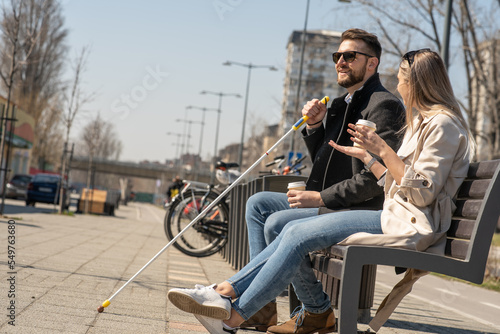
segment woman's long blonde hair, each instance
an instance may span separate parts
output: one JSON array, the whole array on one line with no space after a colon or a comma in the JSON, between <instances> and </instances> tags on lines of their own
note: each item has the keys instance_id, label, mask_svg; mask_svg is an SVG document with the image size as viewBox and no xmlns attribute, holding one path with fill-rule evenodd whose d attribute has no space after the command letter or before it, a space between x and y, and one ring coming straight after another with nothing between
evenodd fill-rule
<instances>
[{"instance_id":1,"label":"woman's long blonde hair","mask_svg":"<svg viewBox=\"0 0 500 334\"><path fill-rule=\"evenodd\" d=\"M446 68L440 56L436 52L426 49L418 51L414 54L410 65L410 59L403 57L400 66L400 73L402 77L408 84L408 95L406 103L406 126L407 130L413 131L413 121L419 114L425 117L431 116L437 113L444 113L450 116L456 117L468 134L469 144L469 151L471 158L475 148L474 141L467 122L463 116L459 104L455 98Z\"/></svg>"}]
</instances>

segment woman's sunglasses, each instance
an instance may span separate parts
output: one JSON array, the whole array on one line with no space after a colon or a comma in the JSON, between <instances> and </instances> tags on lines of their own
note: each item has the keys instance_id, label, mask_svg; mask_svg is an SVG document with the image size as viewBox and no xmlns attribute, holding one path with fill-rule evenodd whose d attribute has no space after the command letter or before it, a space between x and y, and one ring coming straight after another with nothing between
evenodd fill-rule
<instances>
[{"instance_id":1,"label":"woman's sunglasses","mask_svg":"<svg viewBox=\"0 0 500 334\"><path fill-rule=\"evenodd\" d=\"M335 52L332 54L332 58L334 63L335 63L336 65L342 56L344 60L349 63L353 62L356 58L356 54L361 54L368 57L376 57L362 52L354 51L347 51L345 52Z\"/></svg>"},{"instance_id":2,"label":"woman's sunglasses","mask_svg":"<svg viewBox=\"0 0 500 334\"><path fill-rule=\"evenodd\" d=\"M428 52L432 51L428 48L424 48L426 49L422 49L410 51L404 54L402 58L408 62L409 66L410 67L411 67L414 61L414 59L415 55L421 52Z\"/></svg>"}]
</instances>

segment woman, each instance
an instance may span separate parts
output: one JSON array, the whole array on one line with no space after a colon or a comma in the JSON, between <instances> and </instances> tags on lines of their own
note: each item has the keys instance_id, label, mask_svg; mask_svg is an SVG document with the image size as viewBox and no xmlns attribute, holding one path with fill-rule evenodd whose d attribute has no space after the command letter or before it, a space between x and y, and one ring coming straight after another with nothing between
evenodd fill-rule
<instances>
[{"instance_id":1,"label":"woman","mask_svg":"<svg viewBox=\"0 0 500 334\"><path fill-rule=\"evenodd\" d=\"M466 122L461 114L443 63L438 54L427 49L409 52L403 56L398 73L398 90L406 106L407 122L404 140L397 154L375 133L363 126L350 124L351 140L363 147L345 147L329 142L333 148L363 161L367 168L378 178L385 181L386 200L382 211L355 211L337 212L304 219L289 223L272 243L233 277L217 285L192 289L171 289L168 295L171 302L182 310L193 313L202 324L212 333L235 333L238 326L279 294L294 279L315 279L308 256L309 252L322 249L334 244L368 244L407 248L422 251L444 252L445 234L450 225L454 205L452 199L467 173L472 142ZM335 321L330 305L325 305L324 291L309 291L307 295L298 295L306 312L283 325L270 327L267 333L327 333L332 331ZM383 164L371 155L379 156Z\"/></svg>"}]
</instances>

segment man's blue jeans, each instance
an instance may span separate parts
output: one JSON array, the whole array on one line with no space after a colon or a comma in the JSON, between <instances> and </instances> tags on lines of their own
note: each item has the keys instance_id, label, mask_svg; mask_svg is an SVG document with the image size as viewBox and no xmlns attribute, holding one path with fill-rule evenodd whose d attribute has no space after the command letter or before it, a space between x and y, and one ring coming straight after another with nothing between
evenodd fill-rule
<instances>
[{"instance_id":1,"label":"man's blue jeans","mask_svg":"<svg viewBox=\"0 0 500 334\"><path fill-rule=\"evenodd\" d=\"M246 205L246 221L248 233L249 244L250 260L254 258L268 246L277 236L281 231L285 225L292 221L303 218L312 217L318 215L318 208L304 208L306 209L297 208L291 209L285 193L270 192L264 191L255 194L248 199Z\"/></svg>"},{"instance_id":2,"label":"man's blue jeans","mask_svg":"<svg viewBox=\"0 0 500 334\"><path fill-rule=\"evenodd\" d=\"M233 307L243 318L247 320L269 302L275 298L292 282L299 298L307 311L314 313L323 313L331 307L329 298L323 291L322 285L315 277L308 254L313 251L320 250L343 240L348 236L358 232L364 232L376 234L382 234L380 219L381 211L370 211L361 210L336 212L297 220L288 223L276 239L234 276L227 280L232 286L238 299L233 302Z\"/></svg>"}]
</instances>

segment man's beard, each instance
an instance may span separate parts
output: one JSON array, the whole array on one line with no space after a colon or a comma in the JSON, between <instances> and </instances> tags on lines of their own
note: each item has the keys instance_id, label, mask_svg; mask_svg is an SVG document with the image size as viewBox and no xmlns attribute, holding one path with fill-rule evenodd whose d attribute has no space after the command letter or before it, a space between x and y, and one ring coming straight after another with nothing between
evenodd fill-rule
<instances>
[{"instance_id":1,"label":"man's beard","mask_svg":"<svg viewBox=\"0 0 500 334\"><path fill-rule=\"evenodd\" d=\"M338 79L338 83L341 87L348 88L349 88L363 81L366 72L366 68L364 66L361 71L356 73L356 72L351 71L348 75L348 77L342 80Z\"/></svg>"}]
</instances>

